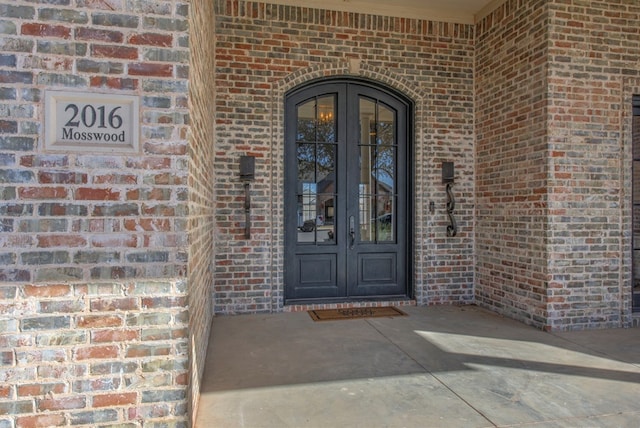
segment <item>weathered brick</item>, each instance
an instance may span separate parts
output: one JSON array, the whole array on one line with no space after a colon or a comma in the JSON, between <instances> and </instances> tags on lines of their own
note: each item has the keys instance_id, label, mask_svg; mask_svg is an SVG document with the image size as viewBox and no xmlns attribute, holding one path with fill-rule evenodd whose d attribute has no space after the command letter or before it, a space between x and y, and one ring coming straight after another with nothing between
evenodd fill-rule
<instances>
[{"instance_id":1,"label":"weathered brick","mask_svg":"<svg viewBox=\"0 0 640 428\"><path fill-rule=\"evenodd\" d=\"M20 38L10 38L7 37L0 39L0 49L5 52L13 52L28 53L32 52L35 44L33 40L26 39ZM0 23L0 30L6 30L9 25L13 26L15 32L15 24Z\"/></svg>"},{"instance_id":2,"label":"weathered brick","mask_svg":"<svg viewBox=\"0 0 640 428\"><path fill-rule=\"evenodd\" d=\"M154 93L184 93L188 91L186 83L182 81L162 80L146 79L143 83L142 87L144 91Z\"/></svg>"},{"instance_id":3,"label":"weathered brick","mask_svg":"<svg viewBox=\"0 0 640 428\"><path fill-rule=\"evenodd\" d=\"M18 396L40 396L48 394L62 394L67 392L67 384L60 382L55 383L48 383L26 384L19 385L17 389L18 393Z\"/></svg>"},{"instance_id":4,"label":"weathered brick","mask_svg":"<svg viewBox=\"0 0 640 428\"><path fill-rule=\"evenodd\" d=\"M35 145L35 139L30 137L16 136L0 136L0 149L4 150L19 151L29 151L34 149Z\"/></svg>"},{"instance_id":5,"label":"weathered brick","mask_svg":"<svg viewBox=\"0 0 640 428\"><path fill-rule=\"evenodd\" d=\"M41 90L37 88L21 88L20 93L21 96L23 101L35 102L39 102L41 99Z\"/></svg>"},{"instance_id":6,"label":"weathered brick","mask_svg":"<svg viewBox=\"0 0 640 428\"><path fill-rule=\"evenodd\" d=\"M187 359L177 358L168 359L164 359L159 359L148 361L143 361L141 365L143 372L172 371L180 371L187 370Z\"/></svg>"},{"instance_id":7,"label":"weathered brick","mask_svg":"<svg viewBox=\"0 0 640 428\"><path fill-rule=\"evenodd\" d=\"M171 355L171 345L163 344L159 344L155 345L151 344L131 344L126 347L125 352L125 358L141 358L153 356Z\"/></svg>"},{"instance_id":8,"label":"weathered brick","mask_svg":"<svg viewBox=\"0 0 640 428\"><path fill-rule=\"evenodd\" d=\"M122 342L135 341L140 340L140 331L132 329L121 330L111 329L106 330L102 330L92 331L91 335L91 339L92 343Z\"/></svg>"},{"instance_id":9,"label":"weathered brick","mask_svg":"<svg viewBox=\"0 0 640 428\"><path fill-rule=\"evenodd\" d=\"M16 418L16 428L30 428L47 427L66 426L66 419L64 414L59 413L57 414L50 414L29 416L25 416Z\"/></svg>"},{"instance_id":10,"label":"weathered brick","mask_svg":"<svg viewBox=\"0 0 640 428\"><path fill-rule=\"evenodd\" d=\"M64 167L68 165L68 155L24 155L20 157L20 165L27 167L42 167L46 168L51 167ZM39 182L44 173L40 172L38 174Z\"/></svg>"},{"instance_id":11,"label":"weathered brick","mask_svg":"<svg viewBox=\"0 0 640 428\"><path fill-rule=\"evenodd\" d=\"M40 73L37 78L37 82L39 85L56 86L73 87L73 88L86 86L87 82L85 78L75 75L64 74L46 73Z\"/></svg>"},{"instance_id":12,"label":"weathered brick","mask_svg":"<svg viewBox=\"0 0 640 428\"><path fill-rule=\"evenodd\" d=\"M122 43L124 39L124 35L121 31L101 29L99 28L85 27L75 28L75 39L80 40L99 41L113 43Z\"/></svg>"},{"instance_id":13,"label":"weathered brick","mask_svg":"<svg viewBox=\"0 0 640 428\"><path fill-rule=\"evenodd\" d=\"M81 11L70 9L44 8L40 8L38 11L39 19L46 21L57 21L70 23L77 24L84 24L88 22L88 16L85 11Z\"/></svg>"},{"instance_id":14,"label":"weathered brick","mask_svg":"<svg viewBox=\"0 0 640 428\"><path fill-rule=\"evenodd\" d=\"M128 65L128 71L130 75L137 76L170 77L173 75L173 65L169 64L147 63L133 63Z\"/></svg>"},{"instance_id":15,"label":"weathered brick","mask_svg":"<svg viewBox=\"0 0 640 428\"><path fill-rule=\"evenodd\" d=\"M120 376L127 373L133 373L140 368L138 362L131 362L112 361L108 362L96 363L92 362L90 370L90 375L116 375Z\"/></svg>"},{"instance_id":16,"label":"weathered brick","mask_svg":"<svg viewBox=\"0 0 640 428\"><path fill-rule=\"evenodd\" d=\"M60 25L54 25L39 23L24 23L21 27L21 34L30 36L49 37L55 37L67 39L71 37L71 29L68 27Z\"/></svg>"},{"instance_id":17,"label":"weathered brick","mask_svg":"<svg viewBox=\"0 0 640 428\"><path fill-rule=\"evenodd\" d=\"M121 383L121 379L118 377L112 377L110 378L103 378L88 380L78 380L73 382L72 387L73 392L80 393L90 392L97 391L108 391L119 390Z\"/></svg>"},{"instance_id":18,"label":"weathered brick","mask_svg":"<svg viewBox=\"0 0 640 428\"><path fill-rule=\"evenodd\" d=\"M69 267L38 267L35 272L34 281L48 282L55 281L76 281L83 278L83 271L81 268Z\"/></svg>"},{"instance_id":19,"label":"weathered brick","mask_svg":"<svg viewBox=\"0 0 640 428\"><path fill-rule=\"evenodd\" d=\"M92 16L92 25L115 27L132 28L137 28L139 24L139 16L129 15L114 14L104 13L94 13Z\"/></svg>"},{"instance_id":20,"label":"weathered brick","mask_svg":"<svg viewBox=\"0 0 640 428\"><path fill-rule=\"evenodd\" d=\"M170 220L164 219L143 218L141 219L128 219L124 221L125 230L134 231L140 230L151 231L169 231L172 229Z\"/></svg>"},{"instance_id":21,"label":"weathered brick","mask_svg":"<svg viewBox=\"0 0 640 428\"><path fill-rule=\"evenodd\" d=\"M113 173L109 174L103 174L94 176L93 181L94 184L137 184L138 180L137 176L133 174L128 174Z\"/></svg>"},{"instance_id":22,"label":"weathered brick","mask_svg":"<svg viewBox=\"0 0 640 428\"><path fill-rule=\"evenodd\" d=\"M17 254L15 253L6 253L4 254L0 254L0 264L5 265L14 265L16 262L17 258Z\"/></svg>"},{"instance_id":23,"label":"weathered brick","mask_svg":"<svg viewBox=\"0 0 640 428\"><path fill-rule=\"evenodd\" d=\"M128 418L133 420L138 419L153 419L162 418L171 415L171 406L167 404L153 404L155 405L138 406L134 408L128 408Z\"/></svg>"},{"instance_id":24,"label":"weathered brick","mask_svg":"<svg viewBox=\"0 0 640 428\"><path fill-rule=\"evenodd\" d=\"M0 284L0 299L8 300L10 299L14 299L16 296L18 291L18 287L14 285L2 284Z\"/></svg>"},{"instance_id":25,"label":"weathered brick","mask_svg":"<svg viewBox=\"0 0 640 428\"><path fill-rule=\"evenodd\" d=\"M77 327L82 328L88 328L95 329L93 328L115 327L119 327L123 326L123 318L118 315L88 315L77 317L76 322Z\"/></svg>"},{"instance_id":26,"label":"weathered brick","mask_svg":"<svg viewBox=\"0 0 640 428\"><path fill-rule=\"evenodd\" d=\"M186 306L186 296L166 296L162 297L142 297L142 308L161 308L182 307Z\"/></svg>"},{"instance_id":27,"label":"weathered brick","mask_svg":"<svg viewBox=\"0 0 640 428\"><path fill-rule=\"evenodd\" d=\"M109 279L120 279L135 278L140 276L139 272L135 267L125 266L113 266L109 267L95 267L90 269L90 277L93 279L98 279L102 280Z\"/></svg>"},{"instance_id":28,"label":"weathered brick","mask_svg":"<svg viewBox=\"0 0 640 428\"><path fill-rule=\"evenodd\" d=\"M17 29L15 23L11 21L5 20L0 20L0 34L4 34L13 35L17 34Z\"/></svg>"},{"instance_id":29,"label":"weathered brick","mask_svg":"<svg viewBox=\"0 0 640 428\"><path fill-rule=\"evenodd\" d=\"M5 100L17 100L17 93L16 88L6 87L0 87L0 99ZM15 61L16 55L0 55L0 66L4 66L13 67L15 66Z\"/></svg>"},{"instance_id":30,"label":"weathered brick","mask_svg":"<svg viewBox=\"0 0 640 428\"><path fill-rule=\"evenodd\" d=\"M109 263L120 262L120 253L113 251L94 251L79 251L74 254L73 258L73 262L79 264L86 264Z\"/></svg>"},{"instance_id":31,"label":"weathered brick","mask_svg":"<svg viewBox=\"0 0 640 428\"><path fill-rule=\"evenodd\" d=\"M87 59L81 59L76 61L76 64L78 72L90 73L113 74L124 74L124 65L123 63L108 61L98 61Z\"/></svg>"},{"instance_id":32,"label":"weathered brick","mask_svg":"<svg viewBox=\"0 0 640 428\"><path fill-rule=\"evenodd\" d=\"M132 314L127 314L126 319L126 326L153 326L169 324L171 321L171 315L168 313L136 313Z\"/></svg>"},{"instance_id":33,"label":"weathered brick","mask_svg":"<svg viewBox=\"0 0 640 428\"><path fill-rule=\"evenodd\" d=\"M56 330L63 329L67 329L71 327L71 318L68 316L47 316L45 317L34 317L21 320L20 327L22 331Z\"/></svg>"},{"instance_id":34,"label":"weathered brick","mask_svg":"<svg viewBox=\"0 0 640 428\"><path fill-rule=\"evenodd\" d=\"M116 247L129 247L133 248L137 247L138 243L138 237L133 234L111 234L107 235L94 235L91 240L91 245L98 248L105 247L109 248Z\"/></svg>"},{"instance_id":35,"label":"weathered brick","mask_svg":"<svg viewBox=\"0 0 640 428\"><path fill-rule=\"evenodd\" d=\"M66 188L62 187L20 187L19 190L18 195L22 200L31 199L62 199L66 198L68 194Z\"/></svg>"},{"instance_id":36,"label":"weathered brick","mask_svg":"<svg viewBox=\"0 0 640 428\"><path fill-rule=\"evenodd\" d=\"M18 333L18 328L19 324L18 320L14 319L0 319L0 328L2 328L2 331L9 333Z\"/></svg>"},{"instance_id":37,"label":"weathered brick","mask_svg":"<svg viewBox=\"0 0 640 428\"><path fill-rule=\"evenodd\" d=\"M83 205L66 204L54 203L44 203L39 205L38 210L38 215L43 216L86 216L88 213L88 208Z\"/></svg>"},{"instance_id":38,"label":"weathered brick","mask_svg":"<svg viewBox=\"0 0 640 428\"><path fill-rule=\"evenodd\" d=\"M165 294L169 294L173 292L172 285L169 281L138 281L134 284L130 284L127 288L127 293L130 295L150 295Z\"/></svg>"},{"instance_id":39,"label":"weathered brick","mask_svg":"<svg viewBox=\"0 0 640 428\"><path fill-rule=\"evenodd\" d=\"M0 219L0 232L13 232L14 230L14 219ZM4 192L0 192L0 194L5 195L7 194Z\"/></svg>"},{"instance_id":40,"label":"weathered brick","mask_svg":"<svg viewBox=\"0 0 640 428\"><path fill-rule=\"evenodd\" d=\"M3 200L7 200L16 199L17 194L16 189L15 187L7 187L3 188L0 188L0 197L1 195Z\"/></svg>"},{"instance_id":41,"label":"weathered brick","mask_svg":"<svg viewBox=\"0 0 640 428\"><path fill-rule=\"evenodd\" d=\"M0 280L3 281L15 282L16 281L20 282L20 281L24 282L32 280L31 274L28 270L20 269L4 269L0 268Z\"/></svg>"},{"instance_id":42,"label":"weathered brick","mask_svg":"<svg viewBox=\"0 0 640 428\"><path fill-rule=\"evenodd\" d=\"M67 361L67 352L63 349L45 349L41 350L32 350L16 351L16 359L19 364L24 365L35 363L48 362L63 363Z\"/></svg>"},{"instance_id":43,"label":"weathered brick","mask_svg":"<svg viewBox=\"0 0 640 428\"><path fill-rule=\"evenodd\" d=\"M98 395L93 396L92 403L95 408L115 406L131 405L135 404L137 400L138 394L134 392L130 392L126 393L118 393Z\"/></svg>"},{"instance_id":44,"label":"weathered brick","mask_svg":"<svg viewBox=\"0 0 640 428\"><path fill-rule=\"evenodd\" d=\"M1 120L0 121L0 132L7 134L13 134L17 133L18 129L18 125L17 121Z\"/></svg>"},{"instance_id":45,"label":"weathered brick","mask_svg":"<svg viewBox=\"0 0 640 428\"><path fill-rule=\"evenodd\" d=\"M142 403L155 402L179 401L185 399L185 394L184 390L180 389L174 390L161 390L143 391L142 396Z\"/></svg>"},{"instance_id":46,"label":"weathered brick","mask_svg":"<svg viewBox=\"0 0 640 428\"><path fill-rule=\"evenodd\" d=\"M34 402L31 400L15 400L7 402L0 401L0 415L15 415L29 413L34 413Z\"/></svg>"},{"instance_id":47,"label":"weathered brick","mask_svg":"<svg viewBox=\"0 0 640 428\"><path fill-rule=\"evenodd\" d=\"M70 261L69 253L65 251L37 251L33 252L26 252L21 254L21 262L27 265L61 264L66 263Z\"/></svg>"},{"instance_id":48,"label":"weathered brick","mask_svg":"<svg viewBox=\"0 0 640 428\"><path fill-rule=\"evenodd\" d=\"M39 346L64 346L84 344L88 343L88 334L84 331L73 330L71 331L50 332L38 333L36 340L36 344ZM40 376L44 376L44 374L40 374Z\"/></svg>"},{"instance_id":49,"label":"weathered brick","mask_svg":"<svg viewBox=\"0 0 640 428\"><path fill-rule=\"evenodd\" d=\"M69 420L71 425L91 425L93 426L98 423L114 422L119 420L119 414L117 409L103 409L101 410L94 410L82 412L74 412L69 414Z\"/></svg>"},{"instance_id":50,"label":"weathered brick","mask_svg":"<svg viewBox=\"0 0 640 428\"><path fill-rule=\"evenodd\" d=\"M54 297L69 296L71 293L71 287L67 284L53 284L49 285L24 285L22 291L26 297Z\"/></svg>"},{"instance_id":51,"label":"weathered brick","mask_svg":"<svg viewBox=\"0 0 640 428\"><path fill-rule=\"evenodd\" d=\"M5 350L0 350L0 365L5 366L11 366L15 365L16 361L15 353L13 351Z\"/></svg>"},{"instance_id":52,"label":"weathered brick","mask_svg":"<svg viewBox=\"0 0 640 428\"><path fill-rule=\"evenodd\" d=\"M114 345L104 345L100 346L95 346L79 348L75 350L74 355L76 360L80 361L88 359L116 359L119 355L119 348Z\"/></svg>"},{"instance_id":53,"label":"weathered brick","mask_svg":"<svg viewBox=\"0 0 640 428\"><path fill-rule=\"evenodd\" d=\"M92 76L90 80L90 87L124 90L134 90L138 89L139 85L139 80L131 78L122 78L99 76Z\"/></svg>"},{"instance_id":54,"label":"weathered brick","mask_svg":"<svg viewBox=\"0 0 640 428\"><path fill-rule=\"evenodd\" d=\"M87 241L83 236L71 235L38 235L37 238L38 244L37 246L42 248L59 247L82 247L87 245Z\"/></svg>"},{"instance_id":55,"label":"weathered brick","mask_svg":"<svg viewBox=\"0 0 640 428\"><path fill-rule=\"evenodd\" d=\"M118 200L120 197L120 192L109 188L82 187L75 189L74 196L75 200Z\"/></svg>"},{"instance_id":56,"label":"weathered brick","mask_svg":"<svg viewBox=\"0 0 640 428\"><path fill-rule=\"evenodd\" d=\"M30 215L33 211L33 204L10 204L0 205L0 214L7 216L23 216Z\"/></svg>"},{"instance_id":57,"label":"weathered brick","mask_svg":"<svg viewBox=\"0 0 640 428\"><path fill-rule=\"evenodd\" d=\"M44 314L51 313L74 313L84 311L86 307L85 303L83 301L73 300L61 301L48 301L40 302L40 313Z\"/></svg>"},{"instance_id":58,"label":"weathered brick","mask_svg":"<svg viewBox=\"0 0 640 428\"><path fill-rule=\"evenodd\" d=\"M182 63L188 62L189 54L187 50L170 49L154 48L150 48L143 51L143 59L147 61L154 62Z\"/></svg>"},{"instance_id":59,"label":"weathered brick","mask_svg":"<svg viewBox=\"0 0 640 428\"><path fill-rule=\"evenodd\" d=\"M45 184L52 184L56 183L61 184L84 184L88 182L88 174L85 173L69 172L42 171L38 173L38 182ZM66 158L55 163L61 164L60 166L66 166ZM42 162L38 162L32 166L48 166L42 164ZM59 166L51 164L50 166Z\"/></svg>"},{"instance_id":60,"label":"weathered brick","mask_svg":"<svg viewBox=\"0 0 640 428\"><path fill-rule=\"evenodd\" d=\"M154 29L166 31L183 31L187 30L188 21L185 19L176 19L159 17L145 16L143 19L143 28L148 29Z\"/></svg>"},{"instance_id":61,"label":"weathered brick","mask_svg":"<svg viewBox=\"0 0 640 428\"><path fill-rule=\"evenodd\" d=\"M169 260L169 253L162 251L147 251L143 253L132 253L126 255L126 260L132 263L143 263L166 262Z\"/></svg>"},{"instance_id":62,"label":"weathered brick","mask_svg":"<svg viewBox=\"0 0 640 428\"><path fill-rule=\"evenodd\" d=\"M63 41L42 40L38 40L36 49L38 53L55 55L74 56L84 56L87 52L87 44ZM78 79L71 75L59 75L51 74L41 78L37 81L45 83L83 83L85 80Z\"/></svg>"},{"instance_id":63,"label":"weathered brick","mask_svg":"<svg viewBox=\"0 0 640 428\"><path fill-rule=\"evenodd\" d=\"M110 205L96 205L93 210L93 216L107 216L111 217L128 216L134 216L139 215L139 206L136 204L114 204Z\"/></svg>"},{"instance_id":64,"label":"weathered brick","mask_svg":"<svg viewBox=\"0 0 640 428\"><path fill-rule=\"evenodd\" d=\"M11 398L13 389L11 386L7 385L4 385L0 386L0 399L2 399L6 400L10 398Z\"/></svg>"},{"instance_id":65,"label":"weathered brick","mask_svg":"<svg viewBox=\"0 0 640 428\"><path fill-rule=\"evenodd\" d=\"M87 407L87 402L86 397L77 395L72 396L56 398L46 398L37 400L37 407L39 411L51 411L64 410L81 409Z\"/></svg>"},{"instance_id":66,"label":"weathered brick","mask_svg":"<svg viewBox=\"0 0 640 428\"><path fill-rule=\"evenodd\" d=\"M146 45L155 46L168 47L172 46L173 42L173 35L165 33L136 33L128 36L127 41L128 43L136 45Z\"/></svg>"},{"instance_id":67,"label":"weathered brick","mask_svg":"<svg viewBox=\"0 0 640 428\"><path fill-rule=\"evenodd\" d=\"M91 311L114 311L118 310L125 311L132 311L140 309L139 298L126 297L124 298L119 298L115 299L111 298L106 298L92 299L90 305Z\"/></svg>"},{"instance_id":68,"label":"weathered brick","mask_svg":"<svg viewBox=\"0 0 640 428\"><path fill-rule=\"evenodd\" d=\"M0 16L7 18L29 19L33 19L35 16L35 9L30 6L22 6L4 3L0 5Z\"/></svg>"},{"instance_id":69,"label":"weathered brick","mask_svg":"<svg viewBox=\"0 0 640 428\"><path fill-rule=\"evenodd\" d=\"M101 45L91 44L91 55L96 58L112 58L133 60L138 59L139 53L137 48L133 47L126 47L115 45Z\"/></svg>"},{"instance_id":70,"label":"weathered brick","mask_svg":"<svg viewBox=\"0 0 640 428\"><path fill-rule=\"evenodd\" d=\"M8 170L0 170L0 183L28 183L34 181L34 175L32 171Z\"/></svg>"}]
</instances>

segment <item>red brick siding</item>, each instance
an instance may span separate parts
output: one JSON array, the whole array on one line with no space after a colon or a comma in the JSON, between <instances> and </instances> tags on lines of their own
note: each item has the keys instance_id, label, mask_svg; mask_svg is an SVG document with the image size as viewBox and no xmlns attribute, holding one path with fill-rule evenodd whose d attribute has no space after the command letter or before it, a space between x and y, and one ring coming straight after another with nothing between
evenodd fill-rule
<instances>
[{"instance_id":1,"label":"red brick siding","mask_svg":"<svg viewBox=\"0 0 640 428\"><path fill-rule=\"evenodd\" d=\"M216 311L231 313L282 310L282 284L283 259L282 214L283 192L282 135L284 91L315 78L349 74L382 82L407 94L416 104L414 157L416 177L413 193L415 200L415 238L414 255L416 300L422 304L469 302L473 297L473 26L265 4L257 2L229 1L218 3L216 18L217 35L216 58L216 215L216 272L215 295ZM257 180L251 184L253 194L252 240L244 240L243 190L238 178L238 158L245 153L256 156ZM446 198L439 168L444 160L455 160L457 175L455 190L457 199L456 212L461 233L454 239L446 239ZM436 212L429 212L429 201L434 201Z\"/></svg>"},{"instance_id":2,"label":"red brick siding","mask_svg":"<svg viewBox=\"0 0 640 428\"><path fill-rule=\"evenodd\" d=\"M476 295L479 303L505 314L549 330L569 330L631 326L630 196L631 192L630 131L630 100L639 87L627 81L638 76L637 62L640 57L640 43L630 41L628 35L637 33L640 12L635 1L585 3L559 0L528 2L509 0L478 24L476 77L477 189L477 260Z\"/></svg>"},{"instance_id":3,"label":"red brick siding","mask_svg":"<svg viewBox=\"0 0 640 428\"><path fill-rule=\"evenodd\" d=\"M213 166L214 156L215 98L216 94L214 72L215 27L211 21L213 14L213 2L208 0L191 0L189 17L190 35L190 83L189 87L190 115L189 164L189 291L188 302L190 315L189 322L189 344L191 355L188 380L190 384L188 401L191 420L195 420L201 380L203 375L211 322L213 313L212 286L214 279L214 269L213 265L215 230L214 205L215 198L214 189L215 178ZM172 176L155 178L160 182L174 180Z\"/></svg>"},{"instance_id":4,"label":"red brick siding","mask_svg":"<svg viewBox=\"0 0 640 428\"><path fill-rule=\"evenodd\" d=\"M0 309L0 426L112 425L186 425L188 339L186 291L188 210L187 99L188 42L186 1L156 2L84 2L15 0L1 4L3 49L0 55L0 96L3 112L0 124L0 195ZM43 106L44 92L50 89L135 95L140 99L141 152L135 154L76 152L47 153L43 151ZM161 400L167 412L154 414L147 409Z\"/></svg>"},{"instance_id":5,"label":"red brick siding","mask_svg":"<svg viewBox=\"0 0 640 428\"><path fill-rule=\"evenodd\" d=\"M546 130L547 92L547 8L543 0L528 2L507 2L477 24L476 59L476 270L475 290L477 303L541 328L547 324L547 179L548 171Z\"/></svg>"},{"instance_id":6,"label":"red brick siding","mask_svg":"<svg viewBox=\"0 0 640 428\"><path fill-rule=\"evenodd\" d=\"M627 238L630 232L630 210L622 210L629 206L625 198L630 198L631 188L624 176L630 172L630 163L622 136L623 126L621 112L630 111L630 93L625 91L625 79L639 76L640 42L637 37L640 20L640 9L634 0L585 4L555 0L549 3L549 100L548 123L550 181L549 186L549 328L562 330L628 326L630 322L630 265L624 262L630 253ZM628 90L637 91L637 87L627 86Z\"/></svg>"}]
</instances>

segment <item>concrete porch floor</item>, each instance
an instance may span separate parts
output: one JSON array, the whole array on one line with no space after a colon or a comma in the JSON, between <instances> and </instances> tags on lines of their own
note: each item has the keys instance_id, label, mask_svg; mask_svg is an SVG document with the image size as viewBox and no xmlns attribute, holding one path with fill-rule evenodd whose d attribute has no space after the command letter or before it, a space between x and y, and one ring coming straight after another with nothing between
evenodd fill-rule
<instances>
[{"instance_id":1,"label":"concrete porch floor","mask_svg":"<svg viewBox=\"0 0 640 428\"><path fill-rule=\"evenodd\" d=\"M490 427L522 426L545 427L640 427L640 330L636 328L564 333L546 333L473 306L461 307L401 307L410 316L404 317L314 322L306 312L218 317L214 319L197 419L196 428L367 427Z\"/></svg>"}]
</instances>

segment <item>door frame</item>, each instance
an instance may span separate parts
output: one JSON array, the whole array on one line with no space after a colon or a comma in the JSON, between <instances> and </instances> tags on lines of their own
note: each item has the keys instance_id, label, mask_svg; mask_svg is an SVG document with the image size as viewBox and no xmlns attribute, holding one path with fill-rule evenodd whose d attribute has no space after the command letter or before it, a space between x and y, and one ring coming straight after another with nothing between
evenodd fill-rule
<instances>
[{"instance_id":1,"label":"door frame","mask_svg":"<svg viewBox=\"0 0 640 428\"><path fill-rule=\"evenodd\" d=\"M411 299L415 298L414 266L415 230L414 226L415 212L415 168L416 163L415 154L415 106L411 98L397 90L377 81L357 77L341 76L314 79L295 87L284 93L283 107L285 130L283 137L284 151L283 161L285 214L283 218L284 242L285 243L283 256L285 273L283 277L283 305L317 303L332 303L362 301L399 300ZM287 148L287 128L289 110L287 104L290 98L315 86L330 86L336 84L353 84L370 88L385 94L402 103L406 111L406 134L405 161L404 165L398 165L399 172L404 169L405 190L402 196L405 201L405 217L397 221L405 221L406 228L405 237L397 237L404 240L404 246L405 260L403 268L406 274L405 281L405 293L401 295L363 296L347 296L324 298L287 298L287 261L291 253L287 248L287 243L293 241L286 225L287 218L286 211L286 204L291 198L291 188L287 184L287 167L291 163Z\"/></svg>"}]
</instances>

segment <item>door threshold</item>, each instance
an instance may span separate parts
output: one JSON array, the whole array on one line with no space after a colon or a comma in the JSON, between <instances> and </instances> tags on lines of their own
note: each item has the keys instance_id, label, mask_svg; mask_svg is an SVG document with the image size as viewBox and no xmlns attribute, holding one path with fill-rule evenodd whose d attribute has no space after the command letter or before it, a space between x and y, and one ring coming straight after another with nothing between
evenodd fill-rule
<instances>
[{"instance_id":1,"label":"door threshold","mask_svg":"<svg viewBox=\"0 0 640 428\"><path fill-rule=\"evenodd\" d=\"M404 297L405 298L393 298L377 300L359 300L349 301L329 302L325 301L321 302L295 302L295 301L287 303L283 308L284 312L302 312L311 310L328 309L341 309L362 308L373 307L396 306L416 306L417 304L416 300Z\"/></svg>"}]
</instances>

